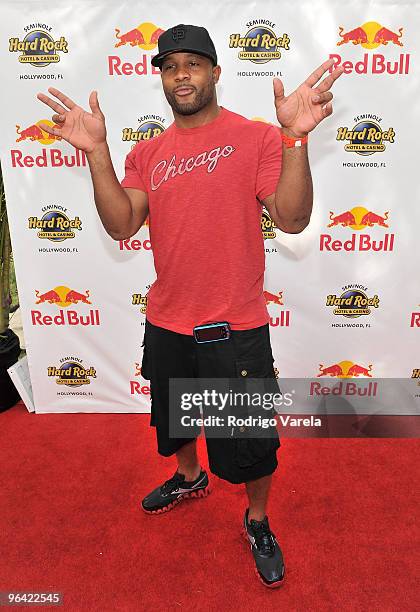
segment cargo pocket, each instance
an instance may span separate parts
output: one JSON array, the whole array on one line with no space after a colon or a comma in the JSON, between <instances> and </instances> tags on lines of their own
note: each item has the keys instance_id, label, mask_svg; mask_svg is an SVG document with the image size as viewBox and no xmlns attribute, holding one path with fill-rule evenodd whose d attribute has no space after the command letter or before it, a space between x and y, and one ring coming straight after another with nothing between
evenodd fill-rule
<instances>
[{"instance_id":1,"label":"cargo pocket","mask_svg":"<svg viewBox=\"0 0 420 612\"><path fill-rule=\"evenodd\" d=\"M261 378L265 379L262 388L266 393L281 393L274 370L274 360L272 356L267 356L264 358L242 359L236 360L235 364L236 370L236 376L244 382L248 379L257 378Z\"/></svg>"},{"instance_id":2,"label":"cargo pocket","mask_svg":"<svg viewBox=\"0 0 420 612\"><path fill-rule=\"evenodd\" d=\"M235 438L234 445L234 462L241 468L251 467L266 459L279 448L280 444L277 427L268 423L269 419L275 418L276 412L274 408L266 409L261 406L250 406L246 409L246 413L237 410L235 415L237 418L256 419L251 424L239 425L233 428L231 435ZM272 356L265 359L238 359L235 364L237 377L242 380L250 378L259 378L264 379L262 388L258 383L258 392L264 393L279 393L280 391L274 371ZM251 384L241 388L242 393L246 391L252 395L257 389ZM265 421L266 426L262 425Z\"/></svg>"}]
</instances>

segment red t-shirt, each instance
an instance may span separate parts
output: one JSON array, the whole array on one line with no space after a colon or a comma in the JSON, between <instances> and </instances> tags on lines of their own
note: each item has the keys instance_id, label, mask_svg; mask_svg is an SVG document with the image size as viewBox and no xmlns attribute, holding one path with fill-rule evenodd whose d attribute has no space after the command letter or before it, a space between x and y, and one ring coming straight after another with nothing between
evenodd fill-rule
<instances>
[{"instance_id":1,"label":"red t-shirt","mask_svg":"<svg viewBox=\"0 0 420 612\"><path fill-rule=\"evenodd\" d=\"M126 157L125 176L121 183L123 187L140 189L148 194L150 237L157 277L148 293L146 317L152 324L183 334L193 335L193 326L218 321L228 321L233 330L244 330L267 324L269 317L263 293L265 254L261 225L262 204L256 198L262 199L275 192L281 171L282 143L279 128L267 123L250 120L221 106L219 114L211 123L193 128L179 128L174 123L158 136L148 141L139 141Z\"/></svg>"}]
</instances>

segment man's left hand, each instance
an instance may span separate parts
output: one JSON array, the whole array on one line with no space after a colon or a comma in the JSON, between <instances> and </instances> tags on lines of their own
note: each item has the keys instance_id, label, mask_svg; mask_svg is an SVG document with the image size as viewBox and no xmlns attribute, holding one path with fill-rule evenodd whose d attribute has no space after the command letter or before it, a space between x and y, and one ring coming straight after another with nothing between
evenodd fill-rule
<instances>
[{"instance_id":1,"label":"man's left hand","mask_svg":"<svg viewBox=\"0 0 420 612\"><path fill-rule=\"evenodd\" d=\"M329 91L333 84L344 71L343 67L337 68L316 87L314 87L327 70L333 65L334 59L329 59L322 64L289 96L284 96L284 89L282 81L276 77L273 82L277 118L285 133L296 138L302 138L310 132L325 118L332 114L332 102L333 94Z\"/></svg>"}]
</instances>

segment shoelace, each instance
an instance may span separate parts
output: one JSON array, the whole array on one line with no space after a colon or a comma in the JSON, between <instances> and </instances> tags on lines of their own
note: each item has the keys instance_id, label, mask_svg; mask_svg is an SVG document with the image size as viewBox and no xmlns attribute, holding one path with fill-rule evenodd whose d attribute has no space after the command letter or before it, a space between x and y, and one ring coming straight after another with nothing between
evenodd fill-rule
<instances>
[{"instance_id":1,"label":"shoelace","mask_svg":"<svg viewBox=\"0 0 420 612\"><path fill-rule=\"evenodd\" d=\"M265 521L260 522L252 521L251 524L253 531L255 535L255 542L258 549L262 554L272 555L274 552L274 536L271 532L267 522Z\"/></svg>"},{"instance_id":2,"label":"shoelace","mask_svg":"<svg viewBox=\"0 0 420 612\"><path fill-rule=\"evenodd\" d=\"M174 488L182 482L183 482L184 478L183 476L176 472L173 477L172 477L166 481L165 482L161 487L161 491L164 495L168 493Z\"/></svg>"}]
</instances>

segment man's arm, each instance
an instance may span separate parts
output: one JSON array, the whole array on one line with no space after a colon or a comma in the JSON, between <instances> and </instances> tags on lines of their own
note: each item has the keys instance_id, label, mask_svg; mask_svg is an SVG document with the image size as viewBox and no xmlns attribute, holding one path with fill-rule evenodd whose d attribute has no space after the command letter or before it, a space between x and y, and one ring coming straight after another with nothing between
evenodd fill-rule
<instances>
[{"instance_id":1,"label":"man's arm","mask_svg":"<svg viewBox=\"0 0 420 612\"><path fill-rule=\"evenodd\" d=\"M343 66L332 70L334 61L330 59L321 64L293 93L285 97L283 83L276 77L273 82L274 90L274 100L278 122L282 128L282 133L292 139L303 139L324 119L332 114L332 102L333 95L329 90L343 72ZM282 149L282 172L275 193L265 198L263 202L275 224L282 230L289 233L299 233L309 224L313 202L313 190L306 143L301 143L300 147L287 147L283 142ZM321 77L329 70L330 74L317 85Z\"/></svg>"},{"instance_id":2,"label":"man's arm","mask_svg":"<svg viewBox=\"0 0 420 612\"><path fill-rule=\"evenodd\" d=\"M277 185L276 192L265 198L262 202L267 209L271 218L279 229L288 233L300 233L308 225L312 211L313 199L313 186L308 157L307 144L297 147L287 148L283 143L282 156L282 167L281 176ZM289 136L293 135L283 128L282 132Z\"/></svg>"},{"instance_id":3,"label":"man's arm","mask_svg":"<svg viewBox=\"0 0 420 612\"><path fill-rule=\"evenodd\" d=\"M85 152L89 163L93 183L95 203L102 223L108 234L116 240L129 238L137 232L144 222L148 214L148 200L146 192L139 189L129 188L123 188L116 177L106 139L105 117L100 108L96 91L92 91L89 98L89 104L92 112L88 113L65 94L55 88L51 87L47 90L59 100L58 102L42 93L37 94L37 98L56 112L52 117L55 127L40 123L40 127L46 132L65 140L75 147Z\"/></svg>"},{"instance_id":4,"label":"man's arm","mask_svg":"<svg viewBox=\"0 0 420 612\"><path fill-rule=\"evenodd\" d=\"M91 153L87 153L87 157L93 182L95 202L102 224L109 235L116 240L124 240L136 234L146 219L149 211L147 194L139 189L123 188L116 177L109 151L106 141Z\"/></svg>"}]
</instances>

